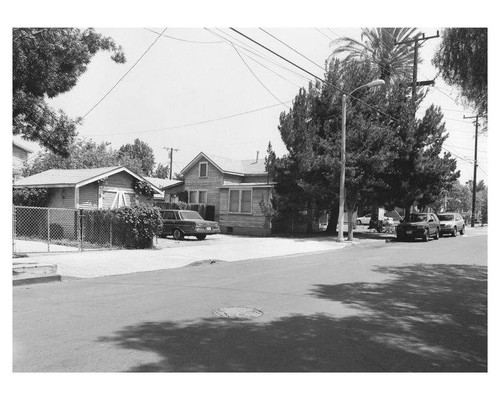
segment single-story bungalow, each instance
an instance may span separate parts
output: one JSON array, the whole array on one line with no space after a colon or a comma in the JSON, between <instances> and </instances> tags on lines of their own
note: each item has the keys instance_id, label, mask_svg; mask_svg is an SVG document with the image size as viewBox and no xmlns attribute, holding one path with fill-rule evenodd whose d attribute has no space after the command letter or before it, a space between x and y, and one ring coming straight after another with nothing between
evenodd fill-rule
<instances>
[{"instance_id":1,"label":"single-story bungalow","mask_svg":"<svg viewBox=\"0 0 500 400\"><path fill-rule=\"evenodd\" d=\"M141 176L122 166L84 169L53 169L14 181L13 188L39 188L50 189L47 207L55 208L88 209L100 209L117 208L123 206L129 206L136 201L153 205L153 198L149 198L143 194L135 192L136 181L148 183L156 194L163 195L162 190L152 183L147 181Z\"/></svg>"}]
</instances>

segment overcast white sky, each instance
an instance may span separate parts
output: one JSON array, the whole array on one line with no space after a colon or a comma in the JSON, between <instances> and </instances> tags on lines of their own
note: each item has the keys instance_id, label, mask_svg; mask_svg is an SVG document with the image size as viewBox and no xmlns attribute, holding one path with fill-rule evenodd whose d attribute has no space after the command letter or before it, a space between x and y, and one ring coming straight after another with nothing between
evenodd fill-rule
<instances>
[{"instance_id":1,"label":"overcast white sky","mask_svg":"<svg viewBox=\"0 0 500 400\"><path fill-rule=\"evenodd\" d=\"M174 153L174 172L178 172L200 151L238 159L255 158L257 150L263 158L270 140L279 157L287 152L277 130L279 113L287 108L280 101L289 106L300 86L307 86L310 76L254 44L227 28L168 28L163 35L139 62L97 107L90 112L79 129L80 136L98 141L108 141L114 149L139 137L153 148L156 162L168 163L169 146L179 150ZM112 62L108 53L97 54L74 89L50 101L51 105L64 111L72 117L83 116L104 96L141 56L155 40L165 27L122 29L97 29L103 34L111 37L124 48L127 61L124 65ZM242 32L315 74L323 78L323 65L332 50L331 40L346 36L360 40L360 28L337 28L323 27L275 29L265 28L269 32L313 61L316 65L302 57L257 28L242 28ZM471 120L463 120L463 115L473 115L472 111L463 108L457 99L457 92L439 79L424 102L426 107L433 103L442 107L450 137L444 146L456 155L462 183L472 178L474 127ZM440 39L430 39L419 49L424 63L419 67L418 80L433 79L437 73L430 61ZM478 179L487 179L486 137L480 137L478 148ZM434 36L439 28L419 28L427 36ZM231 116L271 106L275 107L232 117ZM221 37L234 41L234 47ZM229 118L203 123L223 117Z\"/></svg>"}]
</instances>

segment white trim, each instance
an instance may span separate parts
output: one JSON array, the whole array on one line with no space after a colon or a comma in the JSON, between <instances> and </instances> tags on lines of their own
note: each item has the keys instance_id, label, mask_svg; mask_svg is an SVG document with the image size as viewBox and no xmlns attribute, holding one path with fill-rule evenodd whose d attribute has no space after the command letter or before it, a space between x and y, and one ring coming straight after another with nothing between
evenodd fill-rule
<instances>
[{"instance_id":1,"label":"white trim","mask_svg":"<svg viewBox=\"0 0 500 400\"><path fill-rule=\"evenodd\" d=\"M190 169L203 157L208 161L219 171L224 174L227 174L239 176L245 176L245 174L243 173L228 171L222 169L211 159L205 153L201 152L188 164L188 165L181 170L180 174L185 175L185 171L186 172Z\"/></svg>"},{"instance_id":2,"label":"white trim","mask_svg":"<svg viewBox=\"0 0 500 400\"><path fill-rule=\"evenodd\" d=\"M208 162L206 161L200 161L198 164L199 168L198 169L198 176L201 180L202 179L208 178ZM205 171L206 173L206 175L205 176L201 176L201 167L203 163L206 167Z\"/></svg>"},{"instance_id":3,"label":"white trim","mask_svg":"<svg viewBox=\"0 0 500 400\"><path fill-rule=\"evenodd\" d=\"M188 190L188 204L208 204L208 190ZM206 193L206 202L204 203L200 203L199 195L201 191ZM191 193L196 193L195 195L196 201L192 202L191 201Z\"/></svg>"},{"instance_id":4,"label":"white trim","mask_svg":"<svg viewBox=\"0 0 500 400\"><path fill-rule=\"evenodd\" d=\"M228 214L253 215L253 192L252 188L246 189L242 189L238 188L236 189L229 189L228 192ZM244 191L250 191L250 211L248 212L243 212L241 211L242 201L242 197L241 192L243 192ZM231 191L239 192L238 205L238 211L230 211L230 207L231 203L230 199L231 195Z\"/></svg>"},{"instance_id":5,"label":"white trim","mask_svg":"<svg viewBox=\"0 0 500 400\"><path fill-rule=\"evenodd\" d=\"M118 167L114 169L85 180L80 182L75 185L75 187L80 187L107 177L124 171L128 173L138 180L147 182L158 194L163 194L163 191L153 184L146 179L136 174L127 168L125 167Z\"/></svg>"}]
</instances>

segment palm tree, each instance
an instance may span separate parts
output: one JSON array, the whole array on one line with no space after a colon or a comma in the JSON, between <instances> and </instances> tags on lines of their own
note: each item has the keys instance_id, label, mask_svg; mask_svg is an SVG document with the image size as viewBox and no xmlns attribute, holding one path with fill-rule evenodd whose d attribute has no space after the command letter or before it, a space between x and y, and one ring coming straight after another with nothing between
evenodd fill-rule
<instances>
[{"instance_id":1,"label":"palm tree","mask_svg":"<svg viewBox=\"0 0 500 400\"><path fill-rule=\"evenodd\" d=\"M412 47L405 45L396 45L396 42L406 41L414 37L419 33L417 28L362 28L361 41L346 37L337 39L331 42L331 46L339 46L332 51L331 57L336 56L342 53L347 53L345 60L348 61L352 59L367 59L374 64L378 66L380 79L384 79L387 82L398 79L404 79L411 75L413 70L413 51Z\"/></svg>"}]
</instances>

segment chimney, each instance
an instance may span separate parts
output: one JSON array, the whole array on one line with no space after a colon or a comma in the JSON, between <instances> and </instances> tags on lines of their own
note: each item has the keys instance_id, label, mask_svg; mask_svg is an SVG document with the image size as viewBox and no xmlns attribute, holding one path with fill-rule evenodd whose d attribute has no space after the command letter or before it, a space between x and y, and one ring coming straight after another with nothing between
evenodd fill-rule
<instances>
[{"instance_id":1,"label":"chimney","mask_svg":"<svg viewBox=\"0 0 500 400\"><path fill-rule=\"evenodd\" d=\"M257 151L256 154L256 161L254 162L258 163L259 153L259 151Z\"/></svg>"}]
</instances>

